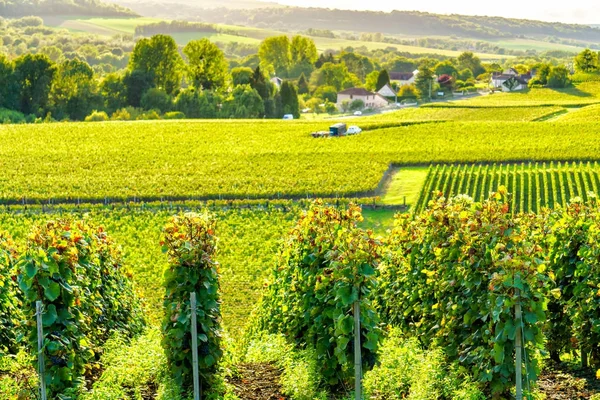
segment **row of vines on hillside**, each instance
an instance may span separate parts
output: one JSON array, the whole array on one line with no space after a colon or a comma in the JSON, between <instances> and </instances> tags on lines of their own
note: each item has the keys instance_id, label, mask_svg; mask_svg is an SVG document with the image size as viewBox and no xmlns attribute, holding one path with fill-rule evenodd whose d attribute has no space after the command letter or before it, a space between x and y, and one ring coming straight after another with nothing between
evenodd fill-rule
<instances>
[{"instance_id":1,"label":"row of vines on hillside","mask_svg":"<svg viewBox=\"0 0 600 400\"><path fill-rule=\"evenodd\" d=\"M431 166L422 191L414 210L416 214L424 211L430 201L440 193L447 198L462 194L468 195L476 201L483 201L488 198L490 193L497 190L500 186L505 186L512 195L511 209L512 213L525 212L540 212L544 207L553 208L557 204L566 206L571 199L578 197L588 201L588 193L598 193L600 186L600 166L598 162L563 163L559 162L531 162L527 163L501 164L475 164L439 165Z\"/></svg>"}]
</instances>

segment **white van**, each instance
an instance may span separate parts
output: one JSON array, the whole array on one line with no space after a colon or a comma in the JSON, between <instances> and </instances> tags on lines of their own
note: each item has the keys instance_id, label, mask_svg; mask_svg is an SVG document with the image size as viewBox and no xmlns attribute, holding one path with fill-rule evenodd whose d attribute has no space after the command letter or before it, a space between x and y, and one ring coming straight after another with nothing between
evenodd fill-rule
<instances>
[{"instance_id":1,"label":"white van","mask_svg":"<svg viewBox=\"0 0 600 400\"><path fill-rule=\"evenodd\" d=\"M293 120L294 118L295 117L291 114L287 114L283 116L283 120Z\"/></svg>"}]
</instances>

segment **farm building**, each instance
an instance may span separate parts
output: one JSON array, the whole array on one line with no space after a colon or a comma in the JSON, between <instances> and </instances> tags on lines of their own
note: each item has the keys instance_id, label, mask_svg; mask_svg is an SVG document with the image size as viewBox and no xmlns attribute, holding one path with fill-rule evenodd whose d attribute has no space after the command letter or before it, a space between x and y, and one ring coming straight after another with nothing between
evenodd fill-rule
<instances>
[{"instance_id":1,"label":"farm building","mask_svg":"<svg viewBox=\"0 0 600 400\"><path fill-rule=\"evenodd\" d=\"M338 109L343 110L343 104L347 102L351 103L356 100L362 100L366 108L381 108L386 106L390 103L385 97L378 93L374 93L367 90L363 88L350 88L352 89L347 89L338 93L336 106L337 105Z\"/></svg>"},{"instance_id":2,"label":"farm building","mask_svg":"<svg viewBox=\"0 0 600 400\"><path fill-rule=\"evenodd\" d=\"M397 83L399 87L400 86L414 84L414 83L418 74L418 70L416 70L412 72L391 72L389 73L390 79L391 81Z\"/></svg>"}]
</instances>

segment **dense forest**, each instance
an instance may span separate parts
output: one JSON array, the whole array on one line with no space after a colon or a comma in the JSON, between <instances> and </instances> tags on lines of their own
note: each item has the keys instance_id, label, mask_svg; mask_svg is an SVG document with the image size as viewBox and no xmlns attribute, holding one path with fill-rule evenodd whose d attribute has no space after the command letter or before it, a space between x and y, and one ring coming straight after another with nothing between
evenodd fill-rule
<instances>
[{"instance_id":1,"label":"dense forest","mask_svg":"<svg viewBox=\"0 0 600 400\"><path fill-rule=\"evenodd\" d=\"M206 9L196 14L205 22L247 25L267 28L289 30L305 30L311 28L317 29L362 31L367 32L379 32L391 34L456 36L485 39L492 39L527 36L540 36L600 42L600 30L589 26L573 24L553 23L497 17L429 14L421 12L395 11L390 13L380 12L337 10L313 8L285 7L279 8L245 9Z\"/></svg>"},{"instance_id":2,"label":"dense forest","mask_svg":"<svg viewBox=\"0 0 600 400\"><path fill-rule=\"evenodd\" d=\"M137 14L131 10L119 5L111 3L107 3L97 0L0 0L0 16L7 17L20 17L34 15L70 15L103 16L109 17L119 16L136 16Z\"/></svg>"}]
</instances>

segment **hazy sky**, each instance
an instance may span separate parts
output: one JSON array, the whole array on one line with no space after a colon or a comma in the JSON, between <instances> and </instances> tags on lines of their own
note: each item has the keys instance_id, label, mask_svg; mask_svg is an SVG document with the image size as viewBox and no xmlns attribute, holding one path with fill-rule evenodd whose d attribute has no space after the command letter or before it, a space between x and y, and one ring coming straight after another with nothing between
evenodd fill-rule
<instances>
[{"instance_id":1,"label":"hazy sky","mask_svg":"<svg viewBox=\"0 0 600 400\"><path fill-rule=\"evenodd\" d=\"M473 15L488 15L574 23L595 24L600 24L600 0L575 0L571 2L553 0L495 1L457 0L435 0L407 1L397 0L393 1L383 0L271 0L283 4L307 7L325 7L363 10L367 9L384 11L399 10L415 10L447 14L451 13Z\"/></svg>"}]
</instances>

